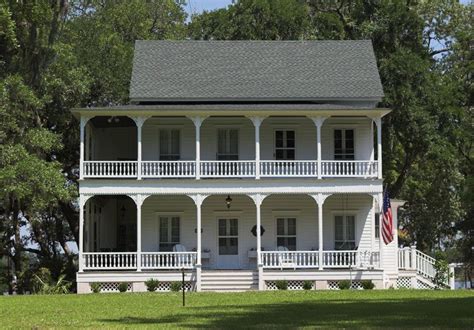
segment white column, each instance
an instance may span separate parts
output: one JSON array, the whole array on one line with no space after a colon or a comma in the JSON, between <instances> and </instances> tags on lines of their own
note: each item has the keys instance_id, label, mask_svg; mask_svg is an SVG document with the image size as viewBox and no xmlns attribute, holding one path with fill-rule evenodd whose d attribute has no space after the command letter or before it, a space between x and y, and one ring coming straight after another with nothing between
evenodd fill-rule
<instances>
[{"instance_id":1,"label":"white column","mask_svg":"<svg viewBox=\"0 0 474 330\"><path fill-rule=\"evenodd\" d=\"M142 175L142 129L143 125L148 118L149 117L137 117L132 119L136 122L137 132L137 179L141 181Z\"/></svg>"},{"instance_id":2,"label":"white column","mask_svg":"<svg viewBox=\"0 0 474 330\"><path fill-rule=\"evenodd\" d=\"M255 177L256 179L260 179L260 126L264 119L264 117L249 117L249 118L252 122L254 124L255 130Z\"/></svg>"},{"instance_id":3,"label":"white column","mask_svg":"<svg viewBox=\"0 0 474 330\"><path fill-rule=\"evenodd\" d=\"M196 152L195 150L196 156L196 164L195 173L196 179L200 180L200 160L201 162L200 155L200 128L202 124L202 122L208 117L201 116L198 116L194 117L189 117L193 122L195 126L195 144Z\"/></svg>"},{"instance_id":4,"label":"white column","mask_svg":"<svg viewBox=\"0 0 474 330\"><path fill-rule=\"evenodd\" d=\"M382 179L382 124L381 119L382 118L378 117L377 118L373 118L377 126L377 152L378 170L378 179Z\"/></svg>"},{"instance_id":5,"label":"white column","mask_svg":"<svg viewBox=\"0 0 474 330\"><path fill-rule=\"evenodd\" d=\"M81 181L83 178L84 166L83 164L85 156L84 149L85 149L84 145L85 135L85 128L89 118L82 116L81 115L80 122L80 169L79 173Z\"/></svg>"},{"instance_id":6,"label":"white column","mask_svg":"<svg viewBox=\"0 0 474 330\"><path fill-rule=\"evenodd\" d=\"M196 266L196 291L201 291L201 273L202 263L201 259L202 241L202 221L201 208L203 200L205 196L199 194L192 196L194 200L196 207L196 234L197 246L196 250L197 254L196 259L197 257L195 268Z\"/></svg>"},{"instance_id":7,"label":"white column","mask_svg":"<svg viewBox=\"0 0 474 330\"><path fill-rule=\"evenodd\" d=\"M137 264L137 271L141 271L141 266L142 260L141 256L142 248L142 214L141 209L142 211L142 205L145 198L146 197L139 194L137 195L136 195L134 199L136 204L137 212L137 258L136 262Z\"/></svg>"},{"instance_id":8,"label":"white column","mask_svg":"<svg viewBox=\"0 0 474 330\"><path fill-rule=\"evenodd\" d=\"M317 133L317 161L318 161L317 165L318 179L322 179L322 175L321 160L322 156L321 135L321 130L323 123L326 119L326 117L322 117L318 116L320 117L311 117L316 127Z\"/></svg>"},{"instance_id":9,"label":"white column","mask_svg":"<svg viewBox=\"0 0 474 330\"><path fill-rule=\"evenodd\" d=\"M84 265L83 262L84 236L84 208L86 201L86 200L83 195L80 195L79 198L79 240L78 244L79 260L78 265L79 263L79 272L83 272Z\"/></svg>"},{"instance_id":10,"label":"white column","mask_svg":"<svg viewBox=\"0 0 474 330\"><path fill-rule=\"evenodd\" d=\"M371 118L370 125L370 141L371 145L370 146L371 150L370 157L370 161L374 162L374 131L373 127L374 123L372 119Z\"/></svg>"},{"instance_id":11,"label":"white column","mask_svg":"<svg viewBox=\"0 0 474 330\"><path fill-rule=\"evenodd\" d=\"M249 195L253 200L256 206L256 227L257 249L257 256L258 278L258 286L259 290L264 290L263 271L263 266L261 256L261 205L265 196L261 194Z\"/></svg>"}]
</instances>

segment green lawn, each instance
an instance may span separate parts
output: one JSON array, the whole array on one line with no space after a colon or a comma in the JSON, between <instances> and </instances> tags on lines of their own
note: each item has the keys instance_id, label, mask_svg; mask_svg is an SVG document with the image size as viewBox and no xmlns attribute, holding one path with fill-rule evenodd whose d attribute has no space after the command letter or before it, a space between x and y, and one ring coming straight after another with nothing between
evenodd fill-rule
<instances>
[{"instance_id":1,"label":"green lawn","mask_svg":"<svg viewBox=\"0 0 474 330\"><path fill-rule=\"evenodd\" d=\"M135 294L131 293L76 295L37 296L0 296L0 327L22 328L81 327L153 327L222 328L251 327L255 328L270 327L384 327L452 327L474 328L474 291L443 291L387 290L385 291L331 291L218 293L192 293L187 295L187 307L181 307L181 295L177 293L149 293Z\"/></svg>"}]
</instances>

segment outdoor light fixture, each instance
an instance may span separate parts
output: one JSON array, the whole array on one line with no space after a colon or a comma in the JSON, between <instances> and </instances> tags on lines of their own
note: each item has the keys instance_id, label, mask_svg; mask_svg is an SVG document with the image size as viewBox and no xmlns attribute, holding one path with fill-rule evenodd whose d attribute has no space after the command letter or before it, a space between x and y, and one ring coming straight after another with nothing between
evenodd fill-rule
<instances>
[{"instance_id":1,"label":"outdoor light fixture","mask_svg":"<svg viewBox=\"0 0 474 330\"><path fill-rule=\"evenodd\" d=\"M113 123L112 122L118 123L120 120L119 118L115 116L111 116L111 117L107 119L108 124L109 123Z\"/></svg>"},{"instance_id":2,"label":"outdoor light fixture","mask_svg":"<svg viewBox=\"0 0 474 330\"><path fill-rule=\"evenodd\" d=\"M230 196L229 194L225 200L227 208L229 209L231 205L232 199Z\"/></svg>"}]
</instances>

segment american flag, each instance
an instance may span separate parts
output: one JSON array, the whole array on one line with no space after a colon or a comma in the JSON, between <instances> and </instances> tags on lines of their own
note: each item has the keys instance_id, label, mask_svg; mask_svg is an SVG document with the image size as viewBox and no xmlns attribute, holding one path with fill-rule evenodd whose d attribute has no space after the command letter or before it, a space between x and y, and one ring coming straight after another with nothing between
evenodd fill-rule
<instances>
[{"instance_id":1,"label":"american flag","mask_svg":"<svg viewBox=\"0 0 474 330\"><path fill-rule=\"evenodd\" d=\"M382 234L383 240L385 244L389 244L393 239L393 220L390 200L389 195L387 191L385 191L383 201L383 217Z\"/></svg>"}]
</instances>

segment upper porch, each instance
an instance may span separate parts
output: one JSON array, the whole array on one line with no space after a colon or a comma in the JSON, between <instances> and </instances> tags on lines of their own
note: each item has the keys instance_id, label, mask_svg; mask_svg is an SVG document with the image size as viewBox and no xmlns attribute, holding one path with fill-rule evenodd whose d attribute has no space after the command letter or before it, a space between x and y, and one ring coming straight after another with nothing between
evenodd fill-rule
<instances>
[{"instance_id":1,"label":"upper porch","mask_svg":"<svg viewBox=\"0 0 474 330\"><path fill-rule=\"evenodd\" d=\"M347 109L322 112L308 111L263 112L247 111L205 111L192 113L180 111L140 112L124 111L116 112L110 111L80 112L81 126L81 152L80 173L81 179L102 178L156 179L171 178L205 179L212 178L318 178L342 178L381 179L381 117L389 111L385 109Z\"/></svg>"}]
</instances>

